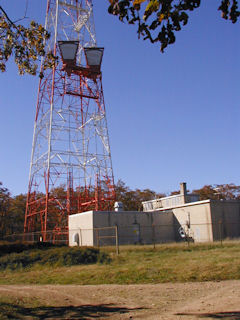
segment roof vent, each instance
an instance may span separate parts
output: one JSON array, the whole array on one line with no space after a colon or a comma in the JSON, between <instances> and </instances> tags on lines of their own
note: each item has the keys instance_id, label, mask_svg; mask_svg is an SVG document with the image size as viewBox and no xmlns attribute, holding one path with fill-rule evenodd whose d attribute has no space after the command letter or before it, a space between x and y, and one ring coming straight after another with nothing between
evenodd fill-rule
<instances>
[{"instance_id":1,"label":"roof vent","mask_svg":"<svg viewBox=\"0 0 240 320\"><path fill-rule=\"evenodd\" d=\"M123 208L123 203L121 202L115 202L114 205L114 210L115 212L119 212L124 211Z\"/></svg>"}]
</instances>

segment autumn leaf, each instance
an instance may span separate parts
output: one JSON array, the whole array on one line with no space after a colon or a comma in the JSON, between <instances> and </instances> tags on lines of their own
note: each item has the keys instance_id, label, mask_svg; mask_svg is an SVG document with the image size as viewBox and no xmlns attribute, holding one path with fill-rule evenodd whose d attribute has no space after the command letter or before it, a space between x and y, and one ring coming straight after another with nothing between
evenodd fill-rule
<instances>
[{"instance_id":1,"label":"autumn leaf","mask_svg":"<svg viewBox=\"0 0 240 320\"><path fill-rule=\"evenodd\" d=\"M160 5L158 0L151 0L147 6L146 9L146 11L150 11L153 12L158 10Z\"/></svg>"},{"instance_id":2,"label":"autumn leaf","mask_svg":"<svg viewBox=\"0 0 240 320\"><path fill-rule=\"evenodd\" d=\"M160 14L159 19L158 19L160 23L164 20L165 16L164 14Z\"/></svg>"},{"instance_id":3,"label":"autumn leaf","mask_svg":"<svg viewBox=\"0 0 240 320\"><path fill-rule=\"evenodd\" d=\"M142 3L148 1L146 0L134 0L133 2L133 6L137 5L141 5Z\"/></svg>"}]
</instances>

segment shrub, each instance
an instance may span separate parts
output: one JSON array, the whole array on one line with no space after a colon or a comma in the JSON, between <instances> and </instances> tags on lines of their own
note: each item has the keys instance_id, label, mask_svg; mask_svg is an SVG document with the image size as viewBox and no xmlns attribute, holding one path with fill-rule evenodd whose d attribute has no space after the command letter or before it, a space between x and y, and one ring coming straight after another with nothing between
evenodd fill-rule
<instances>
[{"instance_id":1,"label":"shrub","mask_svg":"<svg viewBox=\"0 0 240 320\"><path fill-rule=\"evenodd\" d=\"M14 253L19 253L27 250L40 249L42 250L51 248L56 247L62 247L67 245L59 244L54 244L46 242L39 242L30 244L28 243L16 242L14 243L0 243L0 257L1 257L7 254Z\"/></svg>"},{"instance_id":2,"label":"shrub","mask_svg":"<svg viewBox=\"0 0 240 320\"><path fill-rule=\"evenodd\" d=\"M98 256L98 263L104 264L103 263L107 264L111 262L111 259L109 255L105 252L100 252Z\"/></svg>"},{"instance_id":3,"label":"shrub","mask_svg":"<svg viewBox=\"0 0 240 320\"><path fill-rule=\"evenodd\" d=\"M36 250L28 250L18 253L11 253L0 257L0 270L10 269L12 270L21 268L30 267L36 264L55 266L67 266L83 264L90 264L99 262L100 263L109 262L110 258L108 254L100 252L98 248L81 248L77 247L73 248L65 247L59 248L50 248L46 250L34 249Z\"/></svg>"}]
</instances>

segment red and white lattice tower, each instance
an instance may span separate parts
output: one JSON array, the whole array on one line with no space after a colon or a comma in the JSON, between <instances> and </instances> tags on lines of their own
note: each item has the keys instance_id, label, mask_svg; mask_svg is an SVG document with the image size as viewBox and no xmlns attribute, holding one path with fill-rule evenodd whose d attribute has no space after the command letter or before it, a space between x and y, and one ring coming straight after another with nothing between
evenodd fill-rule
<instances>
[{"instance_id":1,"label":"red and white lattice tower","mask_svg":"<svg viewBox=\"0 0 240 320\"><path fill-rule=\"evenodd\" d=\"M25 233L40 231L44 241L50 241L58 236L68 232L68 215L89 210L110 210L115 199L114 184L110 149L102 84L102 76L100 70L96 72L87 69L84 47L96 47L96 39L94 27L92 0L48 0L47 7L45 28L52 34L46 45L47 50L60 57L58 41L78 41L79 45L76 58L76 65L80 66L77 71L66 70L60 58L58 65L52 69L43 70L44 78L40 80L38 93L31 159L27 202L24 229Z\"/></svg>"}]
</instances>

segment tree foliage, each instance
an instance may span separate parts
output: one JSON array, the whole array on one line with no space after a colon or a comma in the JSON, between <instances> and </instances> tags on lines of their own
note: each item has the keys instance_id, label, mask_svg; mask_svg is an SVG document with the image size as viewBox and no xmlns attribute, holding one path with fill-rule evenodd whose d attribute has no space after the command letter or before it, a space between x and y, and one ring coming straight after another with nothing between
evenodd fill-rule
<instances>
[{"instance_id":1,"label":"tree foliage","mask_svg":"<svg viewBox=\"0 0 240 320\"><path fill-rule=\"evenodd\" d=\"M9 234L18 233L23 233L24 220L25 216L26 205L27 195L25 194L19 194L19 195L12 197L11 196L8 218L8 222L9 226L8 231Z\"/></svg>"},{"instance_id":2,"label":"tree foliage","mask_svg":"<svg viewBox=\"0 0 240 320\"><path fill-rule=\"evenodd\" d=\"M27 194L22 194L12 197L8 189L0 183L0 239L4 238L4 236L14 234L19 234L23 233L24 220L25 214ZM117 201L123 202L125 212L126 211L142 211L142 202L159 198L165 197L166 195L162 193L158 193L150 189L138 189L133 190L125 184L122 180L119 180L115 186ZM194 193L200 195L200 200L212 199L219 200L240 200L240 186L231 183L229 184L206 185L199 189L191 191ZM50 196L51 198L66 199L66 188L63 186L59 186L51 191ZM57 205L53 203L49 208L51 212L50 221L50 225L55 226L59 218L59 211L53 206ZM179 194L179 191L173 191L170 195ZM73 213L77 213L77 205L75 210L73 208ZM43 197L43 194L39 193L38 197Z\"/></svg>"},{"instance_id":3,"label":"tree foliage","mask_svg":"<svg viewBox=\"0 0 240 320\"><path fill-rule=\"evenodd\" d=\"M2 186L2 184L0 181L0 237L1 239L6 232L7 225L7 221L10 205L10 193L8 189Z\"/></svg>"},{"instance_id":4,"label":"tree foliage","mask_svg":"<svg viewBox=\"0 0 240 320\"><path fill-rule=\"evenodd\" d=\"M214 199L218 200L222 199L223 200L239 200L240 198L240 186L238 186L232 183L228 184L226 184L206 185L200 189L194 190L192 192L200 195L200 200Z\"/></svg>"},{"instance_id":5,"label":"tree foliage","mask_svg":"<svg viewBox=\"0 0 240 320\"><path fill-rule=\"evenodd\" d=\"M23 231L25 213L27 196L25 194L21 194L14 197L12 197L9 191L5 186L4 188L1 181L0 183L0 239L7 235L15 233L22 233Z\"/></svg>"},{"instance_id":6,"label":"tree foliage","mask_svg":"<svg viewBox=\"0 0 240 320\"><path fill-rule=\"evenodd\" d=\"M0 71L6 71L6 64L10 57L14 57L15 63L17 64L20 76L26 73L33 75L36 75L38 68L39 63L38 62L41 57L45 57L44 62L43 68L45 69L53 66L56 60L52 52L45 52L45 41L49 39L50 35L44 28L42 25L32 21L28 27L16 23L11 20L1 5L0 7ZM40 75L42 76L42 72Z\"/></svg>"},{"instance_id":7,"label":"tree foliage","mask_svg":"<svg viewBox=\"0 0 240 320\"><path fill-rule=\"evenodd\" d=\"M130 24L137 24L138 29L137 30L139 37L143 37L144 40L150 40L151 43L160 42L162 53L166 47L175 42L175 35L176 31L180 31L188 22L190 12L200 7L201 0L109 0L110 4L108 9L109 13L116 15L122 21L126 21ZM236 23L240 14L238 7L238 0L219 0L219 5L218 10L220 10L223 18L229 20L233 23Z\"/></svg>"},{"instance_id":8,"label":"tree foliage","mask_svg":"<svg viewBox=\"0 0 240 320\"><path fill-rule=\"evenodd\" d=\"M115 187L117 201L121 201L123 204L125 212L126 211L141 211L142 209L142 202L145 201L152 200L156 198L160 198L165 196L165 194L156 193L155 191L148 189L142 189L144 190L139 189L131 190L122 180L118 180L118 181Z\"/></svg>"}]
</instances>

